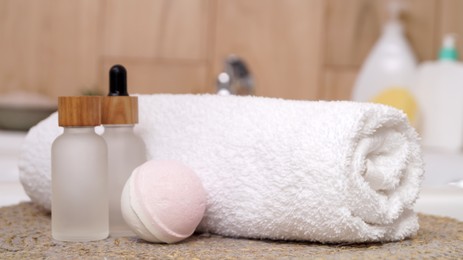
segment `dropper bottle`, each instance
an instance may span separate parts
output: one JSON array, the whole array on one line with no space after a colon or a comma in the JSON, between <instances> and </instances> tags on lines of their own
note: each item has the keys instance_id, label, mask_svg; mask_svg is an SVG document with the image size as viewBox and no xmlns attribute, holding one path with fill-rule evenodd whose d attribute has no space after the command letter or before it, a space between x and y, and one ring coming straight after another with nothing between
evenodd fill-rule
<instances>
[{"instance_id":1,"label":"dropper bottle","mask_svg":"<svg viewBox=\"0 0 463 260\"><path fill-rule=\"evenodd\" d=\"M126 223L122 216L121 209L121 196L123 187L134 169L146 161L145 146L141 138L134 134L134 125L138 123L138 97L129 96L127 89L127 73L125 68L120 65L115 65L110 69L109 76L110 80L108 96L102 98L101 114L101 119L104 130L103 137L107 144L108 149L109 195L109 224L110 236L114 237L129 236L134 235Z\"/></svg>"}]
</instances>

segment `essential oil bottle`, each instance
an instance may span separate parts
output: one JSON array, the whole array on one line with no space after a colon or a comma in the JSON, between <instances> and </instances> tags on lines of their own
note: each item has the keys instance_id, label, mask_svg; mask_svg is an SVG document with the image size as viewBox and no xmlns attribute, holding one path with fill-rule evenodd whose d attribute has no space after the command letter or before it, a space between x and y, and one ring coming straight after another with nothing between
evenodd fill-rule
<instances>
[{"instance_id":1,"label":"essential oil bottle","mask_svg":"<svg viewBox=\"0 0 463 260\"><path fill-rule=\"evenodd\" d=\"M130 236L135 235L122 217L121 206L121 198L123 187L134 169L146 161L145 150L145 145L141 138L134 133L134 127L138 122L138 97L129 96L127 89L127 73L125 68L120 65L115 65L110 70L110 83L108 96L102 98L102 115L101 119L104 127L104 131L103 136L108 146L109 192L109 211L110 237Z\"/></svg>"},{"instance_id":2,"label":"essential oil bottle","mask_svg":"<svg viewBox=\"0 0 463 260\"><path fill-rule=\"evenodd\" d=\"M109 233L108 206L107 146L103 138L95 133L95 127L101 124L100 112L101 108L100 97L59 97L58 105L59 126L64 128L63 134L57 137L52 146L52 237L57 240L66 241L87 241L98 240L107 238Z\"/></svg>"}]
</instances>

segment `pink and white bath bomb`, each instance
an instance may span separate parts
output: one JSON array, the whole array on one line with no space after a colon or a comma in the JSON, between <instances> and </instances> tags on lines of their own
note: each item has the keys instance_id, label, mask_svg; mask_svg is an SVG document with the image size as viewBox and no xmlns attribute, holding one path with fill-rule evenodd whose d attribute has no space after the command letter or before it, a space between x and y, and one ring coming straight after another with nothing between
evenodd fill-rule
<instances>
[{"instance_id":1,"label":"pink and white bath bomb","mask_svg":"<svg viewBox=\"0 0 463 260\"><path fill-rule=\"evenodd\" d=\"M198 176L188 167L180 162L172 161L156 161L152 160L143 164L135 169L125 185L122 195L121 202L121 207L123 216L126 222L137 235L143 239L151 242L164 243L175 243L188 237L193 233L200 222L204 214L206 206L206 193Z\"/></svg>"}]
</instances>

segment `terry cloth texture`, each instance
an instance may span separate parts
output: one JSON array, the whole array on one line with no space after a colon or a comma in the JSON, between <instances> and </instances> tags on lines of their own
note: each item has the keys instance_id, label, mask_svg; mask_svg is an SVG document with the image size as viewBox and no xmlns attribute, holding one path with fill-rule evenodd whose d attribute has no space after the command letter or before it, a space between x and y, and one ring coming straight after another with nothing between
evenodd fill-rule
<instances>
[{"instance_id":1,"label":"terry cloth texture","mask_svg":"<svg viewBox=\"0 0 463 260\"><path fill-rule=\"evenodd\" d=\"M171 159L180 161L191 167L199 176L208 195L207 210L197 230L228 236L239 237L337 242L394 241L406 238L416 233L419 227L416 215L412 209L418 194L423 173L423 164L416 133L408 123L405 115L398 110L383 105L348 102L322 102L294 101L268 98L206 95L141 95L139 99L140 123L136 129L146 144L148 159ZM21 181L32 200L47 208L50 208L50 144L60 131L54 115L30 130L26 139L20 163Z\"/></svg>"}]
</instances>

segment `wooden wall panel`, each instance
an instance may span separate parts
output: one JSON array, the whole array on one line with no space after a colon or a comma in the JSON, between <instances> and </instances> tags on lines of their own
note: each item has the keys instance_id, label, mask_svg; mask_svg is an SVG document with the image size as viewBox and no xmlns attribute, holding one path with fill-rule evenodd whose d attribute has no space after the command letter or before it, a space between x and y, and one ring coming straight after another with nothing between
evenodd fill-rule
<instances>
[{"instance_id":1,"label":"wooden wall panel","mask_svg":"<svg viewBox=\"0 0 463 260\"><path fill-rule=\"evenodd\" d=\"M325 58L324 62L326 66L338 66L342 67L351 66L359 66L368 54L371 48L379 36L381 24L381 19L379 15L376 11L376 7L374 1L364 0L353 0L349 1L341 0L328 0L326 11L327 13L325 23L326 30L325 39L326 44L325 53Z\"/></svg>"},{"instance_id":2,"label":"wooden wall panel","mask_svg":"<svg viewBox=\"0 0 463 260\"><path fill-rule=\"evenodd\" d=\"M47 94L51 96L78 94L80 90L93 87L97 79L97 47L98 27L92 25L97 24L99 8L99 2L90 0L78 1L68 1L46 0L41 1L27 0L2 1L2 14L0 18L0 55L1 59L0 66L0 91L4 92L22 89Z\"/></svg>"},{"instance_id":3,"label":"wooden wall panel","mask_svg":"<svg viewBox=\"0 0 463 260\"><path fill-rule=\"evenodd\" d=\"M140 1L106 0L105 5L105 11L103 55L114 57L139 57L144 59L151 58L178 59L203 60L205 55L210 1L206 0L144 0Z\"/></svg>"},{"instance_id":4,"label":"wooden wall panel","mask_svg":"<svg viewBox=\"0 0 463 260\"><path fill-rule=\"evenodd\" d=\"M17 89L28 90L37 90L44 92L48 91L38 86L37 81L39 72L37 66L40 54L38 46L37 34L41 33L44 21L43 17L40 13L40 3L26 0L21 0L17 1L0 1L0 8L0 58L0 90L3 92L12 91Z\"/></svg>"},{"instance_id":5,"label":"wooden wall panel","mask_svg":"<svg viewBox=\"0 0 463 260\"><path fill-rule=\"evenodd\" d=\"M107 92L107 87L109 83L109 70L111 66L118 63L124 65L128 72L128 83L129 93L133 94L137 93L142 94L169 93L175 94L184 93L201 93L205 92L204 88L208 69L207 64L203 63L186 62L182 63L170 62L159 62L141 61L136 59L118 58L106 58L103 64L104 75L102 79L102 86L105 86L103 92L105 95Z\"/></svg>"},{"instance_id":6,"label":"wooden wall panel","mask_svg":"<svg viewBox=\"0 0 463 260\"><path fill-rule=\"evenodd\" d=\"M76 1L68 0L64 1L52 0L48 10L51 10L50 33L46 48L46 57L43 57L47 74L43 80L42 84L52 84L51 92L58 96L63 95L71 95L82 94L82 91L98 88L96 84L98 77L98 59L99 51L98 47L100 31L99 24L100 5L98 1L87 0L83 1ZM40 70L45 68L39 66Z\"/></svg>"},{"instance_id":7,"label":"wooden wall panel","mask_svg":"<svg viewBox=\"0 0 463 260\"><path fill-rule=\"evenodd\" d=\"M235 54L246 60L255 78L257 95L295 99L314 99L318 98L320 70L322 61L322 41L321 37L322 29L324 0L293 0L289 1L269 0L248 1L244 0L224 0L218 2L216 14L217 20L215 37L214 67L213 71L216 76L223 68L222 62L230 54Z\"/></svg>"},{"instance_id":8,"label":"wooden wall panel","mask_svg":"<svg viewBox=\"0 0 463 260\"><path fill-rule=\"evenodd\" d=\"M161 32L163 16L162 13L163 7L167 3L162 0L142 0L136 1L114 0L106 0L104 3L104 9L103 42L102 55L116 57L131 57L154 58L157 56L157 51L159 48L159 39Z\"/></svg>"},{"instance_id":9,"label":"wooden wall panel","mask_svg":"<svg viewBox=\"0 0 463 260\"><path fill-rule=\"evenodd\" d=\"M197 60L204 61L207 56L207 51L210 45L208 34L211 29L211 16L210 14L212 6L211 1L205 0L166 0L164 12L165 21L163 21L163 29L159 38L160 44L159 53L159 57L166 59Z\"/></svg>"},{"instance_id":10,"label":"wooden wall panel","mask_svg":"<svg viewBox=\"0 0 463 260\"><path fill-rule=\"evenodd\" d=\"M114 63L120 63L129 68L129 76L132 92L145 93L181 93L204 92L206 87L207 67L210 55L207 51L211 44L208 35L211 29L211 0L158 0L128 1L119 0L105 2L105 16L102 58L102 71L99 83L106 90L108 82L107 72Z\"/></svg>"},{"instance_id":11,"label":"wooden wall panel","mask_svg":"<svg viewBox=\"0 0 463 260\"><path fill-rule=\"evenodd\" d=\"M439 8L439 0L407 0L405 7L406 8L403 19L407 37L408 38L418 60L420 62L425 60L436 59L437 52L439 47L436 43L436 39L438 32L438 28L439 18L437 12Z\"/></svg>"},{"instance_id":12,"label":"wooden wall panel","mask_svg":"<svg viewBox=\"0 0 463 260\"><path fill-rule=\"evenodd\" d=\"M359 70L354 68L352 69L345 68L343 69L326 69L324 72L324 84L321 93L321 99L328 100L350 100L353 86L354 86L358 71Z\"/></svg>"}]
</instances>

